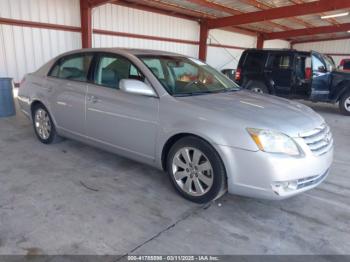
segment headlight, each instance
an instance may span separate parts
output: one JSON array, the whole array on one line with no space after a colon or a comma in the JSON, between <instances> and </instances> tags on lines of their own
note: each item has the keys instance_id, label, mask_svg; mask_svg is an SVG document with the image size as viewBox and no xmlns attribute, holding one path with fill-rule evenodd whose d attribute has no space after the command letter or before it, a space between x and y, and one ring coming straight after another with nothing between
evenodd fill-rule
<instances>
[{"instance_id":1,"label":"headlight","mask_svg":"<svg viewBox=\"0 0 350 262\"><path fill-rule=\"evenodd\" d=\"M298 156L302 154L299 148L292 138L282 133L270 130L266 130L253 128L247 128L247 130L250 135L260 150L265 152L272 153L278 153L285 154L293 156Z\"/></svg>"}]
</instances>

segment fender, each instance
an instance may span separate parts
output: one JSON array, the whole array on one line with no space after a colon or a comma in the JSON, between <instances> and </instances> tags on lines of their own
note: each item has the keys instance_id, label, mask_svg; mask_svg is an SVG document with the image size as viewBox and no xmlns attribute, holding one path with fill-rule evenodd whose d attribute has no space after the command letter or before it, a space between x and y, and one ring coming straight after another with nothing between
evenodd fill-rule
<instances>
[{"instance_id":1,"label":"fender","mask_svg":"<svg viewBox=\"0 0 350 262\"><path fill-rule=\"evenodd\" d=\"M41 103L47 110L50 115L51 118L55 126L57 127L57 123L56 120L51 112L51 108L48 106L47 105L48 103L43 102L42 99L36 98L31 98L30 107L30 118L32 122L33 120L32 113L33 105L36 103Z\"/></svg>"},{"instance_id":2,"label":"fender","mask_svg":"<svg viewBox=\"0 0 350 262\"><path fill-rule=\"evenodd\" d=\"M348 91L350 91L350 80L346 79L347 80L343 80L334 87L333 93L331 97L331 101L334 102L338 102L344 94Z\"/></svg>"}]
</instances>

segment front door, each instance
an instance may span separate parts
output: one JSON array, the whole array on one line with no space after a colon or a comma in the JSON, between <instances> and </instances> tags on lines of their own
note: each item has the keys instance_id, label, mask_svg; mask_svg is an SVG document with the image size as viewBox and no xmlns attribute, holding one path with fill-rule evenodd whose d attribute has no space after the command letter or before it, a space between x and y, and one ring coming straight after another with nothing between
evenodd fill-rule
<instances>
[{"instance_id":1,"label":"front door","mask_svg":"<svg viewBox=\"0 0 350 262\"><path fill-rule=\"evenodd\" d=\"M57 128L75 134L85 134L85 103L87 88L87 82L88 74L93 55L83 53L68 56L61 59L54 66L50 72L45 85L47 92L52 93L50 103L52 114L56 122Z\"/></svg>"},{"instance_id":2,"label":"front door","mask_svg":"<svg viewBox=\"0 0 350 262\"><path fill-rule=\"evenodd\" d=\"M331 73L332 68L327 67L327 63L323 57L319 54L315 52L312 52L312 75L311 94L310 99L312 100L321 101L325 101L328 99L330 91Z\"/></svg>"},{"instance_id":3,"label":"front door","mask_svg":"<svg viewBox=\"0 0 350 262\"><path fill-rule=\"evenodd\" d=\"M292 88L292 93L294 98L308 99L310 97L311 91L311 80L312 76L311 65L311 56L310 56L303 54L299 54L297 55L296 55L294 60L295 82L293 90Z\"/></svg>"},{"instance_id":4,"label":"front door","mask_svg":"<svg viewBox=\"0 0 350 262\"><path fill-rule=\"evenodd\" d=\"M89 84L87 93L86 112L87 134L91 139L114 148L123 155L153 162L155 155L156 138L158 127L158 114L159 100L158 98L132 94L119 90L119 80L131 78L146 81L139 70L128 60L124 57L112 54L100 54L97 59L94 80L94 84Z\"/></svg>"},{"instance_id":5,"label":"front door","mask_svg":"<svg viewBox=\"0 0 350 262\"><path fill-rule=\"evenodd\" d=\"M282 96L287 96L291 94L292 84L292 58L291 54L277 53L270 54L265 72L266 77L271 84L273 85L275 94Z\"/></svg>"}]
</instances>

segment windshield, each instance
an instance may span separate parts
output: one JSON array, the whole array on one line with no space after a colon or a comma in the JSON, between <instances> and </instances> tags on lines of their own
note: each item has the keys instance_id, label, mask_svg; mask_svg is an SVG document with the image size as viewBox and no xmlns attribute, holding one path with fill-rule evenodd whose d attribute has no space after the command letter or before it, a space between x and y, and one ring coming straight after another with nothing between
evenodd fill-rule
<instances>
[{"instance_id":1,"label":"windshield","mask_svg":"<svg viewBox=\"0 0 350 262\"><path fill-rule=\"evenodd\" d=\"M327 69L328 71L332 71L336 69L336 68L333 58L327 55L323 55L324 61L325 59Z\"/></svg>"},{"instance_id":2,"label":"windshield","mask_svg":"<svg viewBox=\"0 0 350 262\"><path fill-rule=\"evenodd\" d=\"M139 57L157 78L164 87L170 94L175 96L184 95L196 95L210 93L222 92L235 90L239 90L238 85L228 78L208 65L196 59L176 56L150 56L140 56Z\"/></svg>"}]
</instances>

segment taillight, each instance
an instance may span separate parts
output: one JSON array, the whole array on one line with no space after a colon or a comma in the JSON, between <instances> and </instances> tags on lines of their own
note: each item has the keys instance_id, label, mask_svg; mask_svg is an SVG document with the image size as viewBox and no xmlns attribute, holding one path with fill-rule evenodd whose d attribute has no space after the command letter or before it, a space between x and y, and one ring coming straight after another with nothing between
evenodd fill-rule
<instances>
[{"instance_id":1,"label":"taillight","mask_svg":"<svg viewBox=\"0 0 350 262\"><path fill-rule=\"evenodd\" d=\"M20 85L24 84L24 83L26 79L25 77L21 80Z\"/></svg>"},{"instance_id":2,"label":"taillight","mask_svg":"<svg viewBox=\"0 0 350 262\"><path fill-rule=\"evenodd\" d=\"M24 76L20 83L20 86L18 87L22 87L26 80L26 78Z\"/></svg>"},{"instance_id":3,"label":"taillight","mask_svg":"<svg viewBox=\"0 0 350 262\"><path fill-rule=\"evenodd\" d=\"M307 80L311 79L312 73L312 71L310 67L307 67L305 70L305 76L306 80Z\"/></svg>"},{"instance_id":4,"label":"taillight","mask_svg":"<svg viewBox=\"0 0 350 262\"><path fill-rule=\"evenodd\" d=\"M236 71L235 76L235 80L238 81L241 79L241 70L239 67Z\"/></svg>"}]
</instances>

